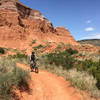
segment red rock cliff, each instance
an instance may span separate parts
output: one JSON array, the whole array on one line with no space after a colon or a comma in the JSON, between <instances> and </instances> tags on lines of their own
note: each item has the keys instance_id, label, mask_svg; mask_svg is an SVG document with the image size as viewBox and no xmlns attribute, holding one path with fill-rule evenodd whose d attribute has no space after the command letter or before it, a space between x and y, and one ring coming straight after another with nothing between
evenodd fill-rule
<instances>
[{"instance_id":1,"label":"red rock cliff","mask_svg":"<svg viewBox=\"0 0 100 100\"><path fill-rule=\"evenodd\" d=\"M27 43L33 39L37 39L36 40L41 42L45 41L54 42L58 43L61 42L68 44L76 45L78 44L72 36L68 30L62 27L58 27L54 28L51 22L42 15L39 11L31 9L31 8L25 6L18 1L16 0L0 0L0 46L12 47L19 48L23 46L24 44L28 46L29 44Z\"/></svg>"}]
</instances>

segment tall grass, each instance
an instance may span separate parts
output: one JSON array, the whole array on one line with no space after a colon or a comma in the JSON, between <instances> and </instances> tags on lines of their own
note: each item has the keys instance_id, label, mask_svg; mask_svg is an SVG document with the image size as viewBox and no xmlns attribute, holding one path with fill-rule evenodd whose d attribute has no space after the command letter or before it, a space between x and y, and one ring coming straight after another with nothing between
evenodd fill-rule
<instances>
[{"instance_id":1,"label":"tall grass","mask_svg":"<svg viewBox=\"0 0 100 100\"><path fill-rule=\"evenodd\" d=\"M26 71L16 66L16 64L15 60L11 59L8 59L4 57L2 58L0 58L0 100L11 100L13 96L14 95L12 95L14 91L14 87L18 88L16 89L21 89L23 87L24 89L27 85L28 88L29 84L28 86L28 81L30 78L29 72Z\"/></svg>"},{"instance_id":2,"label":"tall grass","mask_svg":"<svg viewBox=\"0 0 100 100\"><path fill-rule=\"evenodd\" d=\"M81 89L81 90L85 90L90 91L97 89L96 86L97 81L96 80L93 76L88 74L88 73L84 71L80 72L82 71L78 71L74 69L72 71L72 69L68 71L67 70L66 76L67 74L67 80L70 80L72 85Z\"/></svg>"},{"instance_id":3,"label":"tall grass","mask_svg":"<svg viewBox=\"0 0 100 100\"><path fill-rule=\"evenodd\" d=\"M29 56L28 56L25 54L23 54L19 52L18 52L14 55L8 55L7 59L11 59L15 61L16 62L18 62L26 64L30 64L30 60Z\"/></svg>"},{"instance_id":4,"label":"tall grass","mask_svg":"<svg viewBox=\"0 0 100 100\"><path fill-rule=\"evenodd\" d=\"M40 68L40 69L44 69L50 72L52 72L58 75L58 76L62 76L64 77L71 82L71 85L81 90L83 90L87 91L90 95L91 96L96 98L100 98L100 92L97 86L97 82L99 85L99 80L98 82L100 75L99 77L100 72L99 74L99 69L100 61L98 62L94 62L90 60L82 61L77 61L72 54L73 54L72 49L71 52L68 50L68 52L66 50L65 52L53 53L47 54L39 57L39 59L37 63L39 64ZM68 53L69 51L70 53L69 55ZM66 59L67 57L67 61L66 63ZM75 61L74 63L71 61ZM72 67L71 65L72 63ZM98 77L98 81L97 79ZM95 76L97 77L94 77Z\"/></svg>"},{"instance_id":5,"label":"tall grass","mask_svg":"<svg viewBox=\"0 0 100 100\"><path fill-rule=\"evenodd\" d=\"M87 91L90 95L91 96L97 98L97 99L100 98L100 92L97 87L96 84L97 84L97 80L91 75L90 76L87 72L83 71L78 71L74 69L70 69L72 70L67 71L66 75L67 81L68 79L71 83L71 85L82 90L83 90Z\"/></svg>"},{"instance_id":6,"label":"tall grass","mask_svg":"<svg viewBox=\"0 0 100 100\"><path fill-rule=\"evenodd\" d=\"M98 85L99 87L100 77L99 79L100 71L100 61L98 62L94 62L90 60L81 61L77 61L74 57L74 53L75 54L79 53L75 50L72 50L71 48L67 50L62 52L52 53L44 55L40 55L39 54L37 63L40 68L40 69L44 69L51 72L56 73L57 75L65 77L66 79L70 81L73 86L78 88L82 90L85 90L91 94L91 96L98 98L100 97L99 91L97 87ZM20 62L25 64L29 64L30 63L29 58L27 55L18 53L15 55L9 55L7 59L8 59L7 63L5 64L3 61L5 61L5 59L4 58L1 62L3 66L5 66L3 69L1 66L0 71L4 72L8 72L7 76L9 76L9 70L12 74L10 75L16 76L12 79L14 80L18 80L13 83L18 87L28 86L27 83L27 79L23 76L28 76L27 72L26 72L21 69L16 69L16 67L10 67L10 66L16 66L14 62ZM11 63L8 61L11 60ZM43 46L39 46L39 48L41 47ZM6 66L9 66L9 67L8 67L6 68ZM5 76L0 75L3 77ZM77 64L74 63L78 62L77 63ZM21 80L18 79L20 78ZM26 84L21 84L24 83ZM12 92L12 89L11 90Z\"/></svg>"}]
</instances>

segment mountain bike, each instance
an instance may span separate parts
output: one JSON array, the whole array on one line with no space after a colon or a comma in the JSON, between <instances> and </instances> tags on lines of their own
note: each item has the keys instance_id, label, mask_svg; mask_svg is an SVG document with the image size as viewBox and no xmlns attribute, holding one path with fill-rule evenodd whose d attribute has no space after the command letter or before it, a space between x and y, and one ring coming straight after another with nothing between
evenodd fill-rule
<instances>
[{"instance_id":1,"label":"mountain bike","mask_svg":"<svg viewBox=\"0 0 100 100\"><path fill-rule=\"evenodd\" d=\"M39 73L39 70L36 64L36 63L35 61L32 65L31 70L31 72Z\"/></svg>"}]
</instances>

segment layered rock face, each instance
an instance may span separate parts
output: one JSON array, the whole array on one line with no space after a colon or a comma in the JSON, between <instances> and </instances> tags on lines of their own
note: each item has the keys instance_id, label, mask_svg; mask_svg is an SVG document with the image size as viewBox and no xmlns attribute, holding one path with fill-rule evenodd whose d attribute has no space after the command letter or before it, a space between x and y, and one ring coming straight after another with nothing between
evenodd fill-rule
<instances>
[{"instance_id":1,"label":"layered rock face","mask_svg":"<svg viewBox=\"0 0 100 100\"><path fill-rule=\"evenodd\" d=\"M14 47L15 48L19 48L23 46L23 45L28 46L29 41L33 40L31 39L36 39L37 41L44 42L46 41L51 42L55 42L57 43L62 42L68 44L76 45L78 44L72 36L68 30L63 27L58 27L54 28L51 22L46 19L39 11L31 9L31 8L25 6L18 1L16 0L0 0L0 46L5 46L10 48Z\"/></svg>"}]
</instances>

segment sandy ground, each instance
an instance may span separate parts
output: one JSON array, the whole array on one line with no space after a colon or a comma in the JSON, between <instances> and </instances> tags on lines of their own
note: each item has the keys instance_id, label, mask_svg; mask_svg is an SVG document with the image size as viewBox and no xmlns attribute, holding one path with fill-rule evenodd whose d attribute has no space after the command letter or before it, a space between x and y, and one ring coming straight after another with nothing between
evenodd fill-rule
<instances>
[{"instance_id":1,"label":"sandy ground","mask_svg":"<svg viewBox=\"0 0 100 100\"><path fill-rule=\"evenodd\" d=\"M33 72L31 72L31 80L30 85L31 91L30 93L24 92L22 92L21 96L21 100L88 100L90 100L86 98L84 99L83 96L82 96L77 92L76 91L73 87L70 86L69 82L64 79L64 78L56 76L55 74L50 73L46 71L39 71L39 73L38 74ZM22 64L18 64L18 66L20 66L26 70L29 70L29 67L25 66L27 65Z\"/></svg>"}]
</instances>

